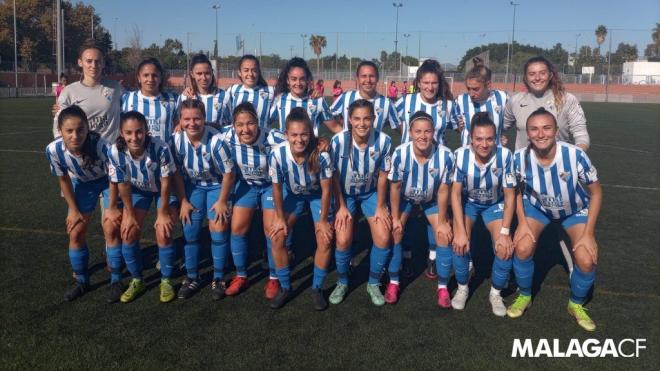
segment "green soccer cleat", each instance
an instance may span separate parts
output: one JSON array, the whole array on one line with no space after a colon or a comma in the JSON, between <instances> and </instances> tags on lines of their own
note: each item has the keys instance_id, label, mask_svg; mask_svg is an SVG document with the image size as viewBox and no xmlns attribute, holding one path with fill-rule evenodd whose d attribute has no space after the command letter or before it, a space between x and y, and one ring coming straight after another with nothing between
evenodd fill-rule
<instances>
[{"instance_id":1,"label":"green soccer cleat","mask_svg":"<svg viewBox=\"0 0 660 371\"><path fill-rule=\"evenodd\" d=\"M569 314L575 318L579 326L586 330L591 332L596 330L596 325L592 319L590 318L582 304L573 303L570 299L567 307Z\"/></svg>"},{"instance_id":2,"label":"green soccer cleat","mask_svg":"<svg viewBox=\"0 0 660 371\"><path fill-rule=\"evenodd\" d=\"M334 305L340 304L344 299L348 291L348 285L338 282L337 282L336 286L330 295L329 300L330 303Z\"/></svg>"},{"instance_id":3,"label":"green soccer cleat","mask_svg":"<svg viewBox=\"0 0 660 371\"><path fill-rule=\"evenodd\" d=\"M526 309L527 309L532 305L531 296L519 294L513 303L507 308L506 314L511 318L518 318L522 316Z\"/></svg>"},{"instance_id":4,"label":"green soccer cleat","mask_svg":"<svg viewBox=\"0 0 660 371\"><path fill-rule=\"evenodd\" d=\"M378 284L367 284L367 291L373 304L377 306L381 306L385 304L385 299L380 289L380 285Z\"/></svg>"},{"instance_id":5,"label":"green soccer cleat","mask_svg":"<svg viewBox=\"0 0 660 371\"><path fill-rule=\"evenodd\" d=\"M170 302L175 299L176 296L174 286L169 278L162 278L160 285L160 303L166 303Z\"/></svg>"},{"instance_id":6,"label":"green soccer cleat","mask_svg":"<svg viewBox=\"0 0 660 371\"><path fill-rule=\"evenodd\" d=\"M142 293L146 290L146 286L142 279L133 278L130 283L128 288L121 296L120 301L123 303L128 303L134 300Z\"/></svg>"}]
</instances>

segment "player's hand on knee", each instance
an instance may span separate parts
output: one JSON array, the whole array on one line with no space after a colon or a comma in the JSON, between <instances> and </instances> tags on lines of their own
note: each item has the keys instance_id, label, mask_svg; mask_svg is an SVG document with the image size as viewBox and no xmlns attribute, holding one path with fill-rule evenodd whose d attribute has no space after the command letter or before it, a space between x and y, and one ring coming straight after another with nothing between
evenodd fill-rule
<instances>
[{"instance_id":1,"label":"player's hand on knee","mask_svg":"<svg viewBox=\"0 0 660 371\"><path fill-rule=\"evenodd\" d=\"M518 224L514 236L513 242L514 248L518 246L526 237L529 238L532 243L532 245L536 243L536 239L529 226L526 221Z\"/></svg>"},{"instance_id":2,"label":"player's hand on knee","mask_svg":"<svg viewBox=\"0 0 660 371\"><path fill-rule=\"evenodd\" d=\"M346 207L340 207L335 217L335 221L334 224L335 230L340 231L345 231L346 228L348 228L348 224L353 222L352 221L352 216Z\"/></svg>"},{"instance_id":3,"label":"player's hand on knee","mask_svg":"<svg viewBox=\"0 0 660 371\"><path fill-rule=\"evenodd\" d=\"M574 245L572 250L574 253L579 249L584 248L589 255L591 259L593 264L596 265L598 258L598 247L594 236L584 233L578 240Z\"/></svg>"},{"instance_id":4,"label":"player's hand on knee","mask_svg":"<svg viewBox=\"0 0 660 371\"><path fill-rule=\"evenodd\" d=\"M510 236L500 234L495 244L495 248L497 256L501 259L506 260L510 259L513 253L513 243Z\"/></svg>"},{"instance_id":5,"label":"player's hand on knee","mask_svg":"<svg viewBox=\"0 0 660 371\"><path fill-rule=\"evenodd\" d=\"M191 224L191 213L195 211L196 211L194 207L191 203L186 200L182 200L179 213L179 217L183 225L184 224Z\"/></svg>"},{"instance_id":6,"label":"player's hand on knee","mask_svg":"<svg viewBox=\"0 0 660 371\"><path fill-rule=\"evenodd\" d=\"M84 218L82 214L77 210L69 210L67 217L65 221L66 225L66 230L67 234L71 233L74 228L79 224L84 222Z\"/></svg>"}]
</instances>

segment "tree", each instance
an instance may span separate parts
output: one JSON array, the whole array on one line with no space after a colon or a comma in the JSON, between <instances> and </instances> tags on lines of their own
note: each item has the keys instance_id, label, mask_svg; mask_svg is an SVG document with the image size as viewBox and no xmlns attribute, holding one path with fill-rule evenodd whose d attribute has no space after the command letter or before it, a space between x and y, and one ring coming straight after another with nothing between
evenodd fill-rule
<instances>
[{"instance_id":1,"label":"tree","mask_svg":"<svg viewBox=\"0 0 660 371\"><path fill-rule=\"evenodd\" d=\"M605 41L606 38L608 33L607 28L603 25L599 25L596 29L595 31L596 41L598 45L598 50L600 51L601 44ZM599 63L599 64L601 68L599 69L602 74L602 63Z\"/></svg>"},{"instance_id":2,"label":"tree","mask_svg":"<svg viewBox=\"0 0 660 371\"><path fill-rule=\"evenodd\" d=\"M320 70L320 56L322 52L322 49L327 46L327 41L325 36L317 35L311 35L310 38L310 45L317 57L317 74Z\"/></svg>"},{"instance_id":3,"label":"tree","mask_svg":"<svg viewBox=\"0 0 660 371\"><path fill-rule=\"evenodd\" d=\"M656 23L656 24L651 35L653 42L647 45L644 51L644 56L654 58L660 57L660 23Z\"/></svg>"}]
</instances>

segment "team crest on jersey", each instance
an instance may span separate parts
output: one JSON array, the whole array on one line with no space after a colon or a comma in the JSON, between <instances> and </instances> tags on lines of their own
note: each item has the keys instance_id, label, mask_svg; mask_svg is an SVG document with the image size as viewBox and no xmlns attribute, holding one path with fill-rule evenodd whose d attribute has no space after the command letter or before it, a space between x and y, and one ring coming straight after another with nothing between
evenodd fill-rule
<instances>
[{"instance_id":1,"label":"team crest on jersey","mask_svg":"<svg viewBox=\"0 0 660 371\"><path fill-rule=\"evenodd\" d=\"M102 94L106 99L111 100L112 98L112 90L110 88L104 87L102 91Z\"/></svg>"},{"instance_id":2,"label":"team crest on jersey","mask_svg":"<svg viewBox=\"0 0 660 371\"><path fill-rule=\"evenodd\" d=\"M211 158L211 154L205 151L202 152L202 157L203 157L205 161L209 162Z\"/></svg>"},{"instance_id":3,"label":"team crest on jersey","mask_svg":"<svg viewBox=\"0 0 660 371\"><path fill-rule=\"evenodd\" d=\"M220 104L219 102L215 102L213 105L214 110L216 110L216 111L220 108Z\"/></svg>"},{"instance_id":4,"label":"team crest on jersey","mask_svg":"<svg viewBox=\"0 0 660 371\"><path fill-rule=\"evenodd\" d=\"M311 105L309 105L307 109L308 113L310 116L314 115L315 111L316 113L317 108L315 106Z\"/></svg>"},{"instance_id":5,"label":"team crest on jersey","mask_svg":"<svg viewBox=\"0 0 660 371\"><path fill-rule=\"evenodd\" d=\"M584 217L588 216L588 208L585 208L579 211L579 212L574 215L578 216L586 216Z\"/></svg>"},{"instance_id":6,"label":"team crest on jersey","mask_svg":"<svg viewBox=\"0 0 660 371\"><path fill-rule=\"evenodd\" d=\"M593 179L597 177L597 172L596 168L592 166L590 170L587 172L587 176L591 179Z\"/></svg>"},{"instance_id":7,"label":"team crest on jersey","mask_svg":"<svg viewBox=\"0 0 660 371\"><path fill-rule=\"evenodd\" d=\"M375 158L377 154L375 150L373 149L371 149L369 153L370 157L373 159Z\"/></svg>"},{"instance_id":8,"label":"team crest on jersey","mask_svg":"<svg viewBox=\"0 0 660 371\"><path fill-rule=\"evenodd\" d=\"M568 172L560 172L559 175L562 180L566 181L567 179L570 175L570 173Z\"/></svg>"},{"instance_id":9,"label":"team crest on jersey","mask_svg":"<svg viewBox=\"0 0 660 371\"><path fill-rule=\"evenodd\" d=\"M259 94L259 96L263 99L267 97L268 95L269 94L265 91L260 91Z\"/></svg>"},{"instance_id":10,"label":"team crest on jersey","mask_svg":"<svg viewBox=\"0 0 660 371\"><path fill-rule=\"evenodd\" d=\"M492 168L492 173L497 177L502 173L502 169L498 168Z\"/></svg>"},{"instance_id":11,"label":"team crest on jersey","mask_svg":"<svg viewBox=\"0 0 660 371\"><path fill-rule=\"evenodd\" d=\"M500 112L502 108L500 105L498 105L494 107L494 111L497 113L501 113Z\"/></svg>"},{"instance_id":12,"label":"team crest on jersey","mask_svg":"<svg viewBox=\"0 0 660 371\"><path fill-rule=\"evenodd\" d=\"M433 168L429 168L429 174L434 177L439 173L439 169Z\"/></svg>"},{"instance_id":13,"label":"team crest on jersey","mask_svg":"<svg viewBox=\"0 0 660 371\"><path fill-rule=\"evenodd\" d=\"M375 109L376 115L380 115L383 111L384 110L380 107L376 107Z\"/></svg>"},{"instance_id":14,"label":"team crest on jersey","mask_svg":"<svg viewBox=\"0 0 660 371\"><path fill-rule=\"evenodd\" d=\"M507 183L511 184L515 183L515 179L516 179L514 174L512 173L508 173L505 175L505 179Z\"/></svg>"}]
</instances>

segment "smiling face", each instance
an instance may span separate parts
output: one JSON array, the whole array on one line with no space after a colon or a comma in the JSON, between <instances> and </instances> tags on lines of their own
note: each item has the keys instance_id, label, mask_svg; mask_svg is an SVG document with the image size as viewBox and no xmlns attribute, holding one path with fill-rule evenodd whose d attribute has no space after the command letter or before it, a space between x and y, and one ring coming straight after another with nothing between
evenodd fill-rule
<instances>
[{"instance_id":1,"label":"smiling face","mask_svg":"<svg viewBox=\"0 0 660 371\"><path fill-rule=\"evenodd\" d=\"M127 145L127 147L130 153L136 155L140 155L144 150L144 145L147 134L147 131L144 124L137 120L132 118L126 120L121 126L120 134L124 139Z\"/></svg>"},{"instance_id":2,"label":"smiling face","mask_svg":"<svg viewBox=\"0 0 660 371\"><path fill-rule=\"evenodd\" d=\"M182 108L180 115L180 124L183 130L185 131L189 138L198 139L203 134L204 130L205 119L204 116L200 110L195 108Z\"/></svg>"},{"instance_id":3,"label":"smiling face","mask_svg":"<svg viewBox=\"0 0 660 371\"><path fill-rule=\"evenodd\" d=\"M213 79L213 72L210 65L206 63L196 63L192 68L191 73L191 77L195 83L201 94L205 94L209 93L212 85Z\"/></svg>"},{"instance_id":4,"label":"smiling face","mask_svg":"<svg viewBox=\"0 0 660 371\"><path fill-rule=\"evenodd\" d=\"M439 88L439 80L437 74L429 72L422 75L419 81L418 86L419 91L424 101L428 103L435 103Z\"/></svg>"},{"instance_id":5,"label":"smiling face","mask_svg":"<svg viewBox=\"0 0 660 371\"><path fill-rule=\"evenodd\" d=\"M97 82L101 80L104 65L104 61L103 56L100 50L94 48L90 48L83 51L78 61L78 65L82 70L84 77L91 79Z\"/></svg>"},{"instance_id":6,"label":"smiling face","mask_svg":"<svg viewBox=\"0 0 660 371\"><path fill-rule=\"evenodd\" d=\"M305 73L305 69L298 67L294 67L289 70L287 77L287 85L290 91L294 96L298 98L302 98L306 95L308 87L309 82Z\"/></svg>"},{"instance_id":7,"label":"smiling face","mask_svg":"<svg viewBox=\"0 0 660 371\"><path fill-rule=\"evenodd\" d=\"M551 150L556 143L557 125L552 115L548 113L549 114L541 114L532 116L527 120L526 129L528 138L534 148L539 151L543 152Z\"/></svg>"},{"instance_id":8,"label":"smiling face","mask_svg":"<svg viewBox=\"0 0 660 371\"><path fill-rule=\"evenodd\" d=\"M256 61L251 59L245 59L241 64L239 69L238 74L243 84L244 85L249 88L254 88L258 82L259 74Z\"/></svg>"},{"instance_id":9,"label":"smiling face","mask_svg":"<svg viewBox=\"0 0 660 371\"><path fill-rule=\"evenodd\" d=\"M537 95L541 95L545 93L553 76L551 72L546 64L541 62L537 62L535 63L531 63L528 67L524 77L530 92Z\"/></svg>"},{"instance_id":10,"label":"smiling face","mask_svg":"<svg viewBox=\"0 0 660 371\"><path fill-rule=\"evenodd\" d=\"M259 130L258 121L253 115L247 112L242 112L235 116L233 126L238 137L240 142L244 144L251 144L255 142L259 134Z\"/></svg>"},{"instance_id":11,"label":"smiling face","mask_svg":"<svg viewBox=\"0 0 660 371\"><path fill-rule=\"evenodd\" d=\"M473 101L477 101L478 102L486 100L490 91L491 81L483 82L476 78L471 78L466 80L466 85L467 93Z\"/></svg>"},{"instance_id":12,"label":"smiling face","mask_svg":"<svg viewBox=\"0 0 660 371\"><path fill-rule=\"evenodd\" d=\"M471 134L471 145L474 152L481 160L486 160L490 157L495 147L496 139L496 134L494 125L480 125L478 126L474 126L473 130Z\"/></svg>"},{"instance_id":13,"label":"smiling face","mask_svg":"<svg viewBox=\"0 0 660 371\"><path fill-rule=\"evenodd\" d=\"M311 136L312 135L310 131L308 126L304 122L296 121L290 121L287 126L286 133L287 139L291 149L292 154L297 156L304 155L309 144Z\"/></svg>"},{"instance_id":14,"label":"smiling face","mask_svg":"<svg viewBox=\"0 0 660 371\"><path fill-rule=\"evenodd\" d=\"M146 96L156 96L160 94L160 86L162 79L161 73L155 65L151 64L144 64L138 72L138 83L140 87L141 92Z\"/></svg>"},{"instance_id":15,"label":"smiling face","mask_svg":"<svg viewBox=\"0 0 660 371\"><path fill-rule=\"evenodd\" d=\"M352 131L351 133L354 138L358 137L362 139L362 140L366 140L369 136L373 126L374 116L370 109L366 107L360 107L354 109L349 118L350 124L351 122Z\"/></svg>"},{"instance_id":16,"label":"smiling face","mask_svg":"<svg viewBox=\"0 0 660 371\"><path fill-rule=\"evenodd\" d=\"M357 75L357 80L359 92L364 96L372 96L376 91L378 81L378 77L376 69L368 65L364 65L358 70Z\"/></svg>"},{"instance_id":17,"label":"smiling face","mask_svg":"<svg viewBox=\"0 0 660 371\"><path fill-rule=\"evenodd\" d=\"M64 119L60 128L62 138L67 149L74 154L79 154L82 150L83 145L88 134L88 128L79 117L71 116Z\"/></svg>"},{"instance_id":18,"label":"smiling face","mask_svg":"<svg viewBox=\"0 0 660 371\"><path fill-rule=\"evenodd\" d=\"M414 147L420 151L425 153L430 150L433 143L434 130L432 122L429 120L424 118L413 120L410 130L410 136L413 143Z\"/></svg>"}]
</instances>

